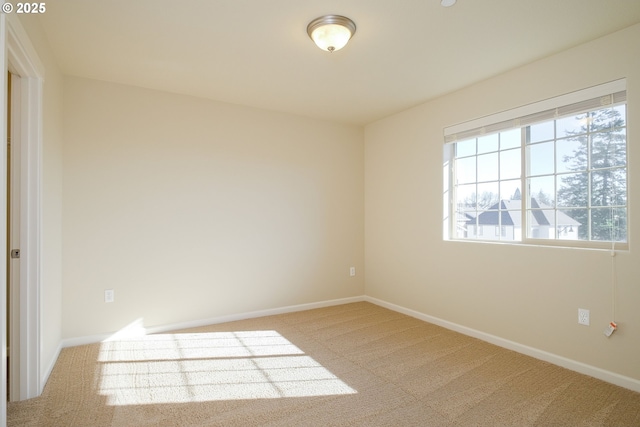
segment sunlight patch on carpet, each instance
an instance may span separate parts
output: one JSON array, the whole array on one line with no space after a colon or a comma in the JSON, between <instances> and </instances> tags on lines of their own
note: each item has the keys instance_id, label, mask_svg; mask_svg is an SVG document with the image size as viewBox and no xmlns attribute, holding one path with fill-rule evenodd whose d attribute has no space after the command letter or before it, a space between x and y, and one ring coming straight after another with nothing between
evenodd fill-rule
<instances>
[{"instance_id":1,"label":"sunlight patch on carpet","mask_svg":"<svg viewBox=\"0 0 640 427\"><path fill-rule=\"evenodd\" d=\"M273 331L242 331L228 332L151 335L102 343L98 360L101 365L99 388L101 394L107 396L109 405L133 405L247 399L260 399L353 394L357 392L277 332Z\"/></svg>"}]
</instances>

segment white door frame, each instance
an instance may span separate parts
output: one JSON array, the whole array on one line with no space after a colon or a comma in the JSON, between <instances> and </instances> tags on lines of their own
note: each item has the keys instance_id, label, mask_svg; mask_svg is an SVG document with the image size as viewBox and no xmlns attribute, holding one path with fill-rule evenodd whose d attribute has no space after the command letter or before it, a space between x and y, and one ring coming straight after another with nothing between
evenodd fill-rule
<instances>
[{"instance_id":1,"label":"white door frame","mask_svg":"<svg viewBox=\"0 0 640 427\"><path fill-rule=\"evenodd\" d=\"M1 14L0 19L0 39L2 43L2 90L4 102L2 110L7 106L6 74L9 69L21 77L20 144L21 148L20 195L20 209L21 213L20 226L20 315L20 383L19 400L40 396L44 384L41 375L41 349L42 345L41 330L41 234L42 208L41 204L42 138L42 107L44 68L24 29L15 15ZM6 397L6 344L6 270L0 278L0 325L2 325L2 377L0 391ZM4 208L0 215L6 221L6 150L0 168L0 180L3 184L0 189L0 194ZM6 418L6 403L4 398L0 398L0 422ZM6 248L3 244L0 252L6 260ZM0 236L6 241L6 231L0 232ZM6 135L6 123L2 123L2 129ZM6 268L5 262L0 269Z\"/></svg>"},{"instance_id":2,"label":"white door frame","mask_svg":"<svg viewBox=\"0 0 640 427\"><path fill-rule=\"evenodd\" d=\"M11 148L8 152L7 163L9 169L7 191L10 193L7 198L9 206L7 213L9 217L7 232L8 250L19 249L21 244L20 239L20 210L21 206L20 191L20 183L21 153L20 144L22 140L20 133L21 129L20 119L21 109L21 78L12 72L10 78L11 89L9 92L8 107L11 112L11 120L7 127L10 131ZM7 286L9 290L7 304L9 328L7 341L9 362L8 367L8 391L9 401L20 400L20 392L22 385L19 378L23 378L20 369L20 356L21 352L20 343L20 293L21 288L20 277L20 259L9 257L8 264ZM9 66L11 72L11 64Z\"/></svg>"},{"instance_id":3,"label":"white door frame","mask_svg":"<svg viewBox=\"0 0 640 427\"><path fill-rule=\"evenodd\" d=\"M6 334L7 326L7 285L6 280L7 274L6 267L6 263L0 261L0 350L2 357L0 360L0 396L3 396L0 400L0 426L6 426L7 400L3 397L7 395L7 338ZM6 58L7 54L6 43L6 16L3 12L0 16L0 40L1 44L0 53L0 63L2 72L0 72L0 86L3 96L0 100L0 110L1 114L5 119L0 121L0 135L6 135L7 130L6 121L7 114L6 110L7 102L7 73L3 71L8 68ZM0 199L6 201L6 189L7 185L6 178L6 150L0 150ZM6 242L7 236L6 227L0 227L0 242ZM0 259L6 259L6 245L0 244ZM6 209L0 209L0 223L6 223Z\"/></svg>"}]
</instances>

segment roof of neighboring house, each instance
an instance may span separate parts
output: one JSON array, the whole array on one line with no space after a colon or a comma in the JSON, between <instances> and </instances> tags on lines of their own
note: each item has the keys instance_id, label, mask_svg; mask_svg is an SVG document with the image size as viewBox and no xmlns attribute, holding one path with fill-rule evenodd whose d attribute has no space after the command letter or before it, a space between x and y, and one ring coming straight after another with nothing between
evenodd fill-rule
<instances>
[{"instance_id":1,"label":"roof of neighboring house","mask_svg":"<svg viewBox=\"0 0 640 427\"><path fill-rule=\"evenodd\" d=\"M486 210L478 215L478 225L509 225L517 227L521 227L521 200L502 200L491 206ZM533 197L531 203L533 223L532 226L548 226L552 227L559 226L581 226L579 222L561 211L557 211L557 224L555 224L554 213L553 209L548 206L541 204ZM466 224L475 224L475 219L471 218Z\"/></svg>"}]
</instances>

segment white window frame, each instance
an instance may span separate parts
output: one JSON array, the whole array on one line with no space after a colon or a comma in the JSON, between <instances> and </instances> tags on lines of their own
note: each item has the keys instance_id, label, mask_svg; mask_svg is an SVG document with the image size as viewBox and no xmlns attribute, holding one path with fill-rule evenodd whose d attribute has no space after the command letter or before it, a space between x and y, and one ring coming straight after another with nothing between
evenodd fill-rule
<instances>
[{"instance_id":1,"label":"white window frame","mask_svg":"<svg viewBox=\"0 0 640 427\"><path fill-rule=\"evenodd\" d=\"M443 238L447 240L525 245L574 247L579 248L629 250L629 228L630 219L628 193L626 198L627 220L627 242L620 242L585 240L564 240L560 238L551 239L527 237L529 228L527 211L529 207L526 201L531 197L526 188L527 177L526 168L526 145L521 145L521 187L523 203L521 213L522 235L520 240L489 240L481 238L458 238L456 231L458 213L455 206L454 155L455 143L481 136L518 128L523 129L531 125L555 119L624 103L626 106L626 78L614 81L487 116L444 128L444 151L443 163L444 205ZM629 162L627 157L627 180Z\"/></svg>"}]
</instances>

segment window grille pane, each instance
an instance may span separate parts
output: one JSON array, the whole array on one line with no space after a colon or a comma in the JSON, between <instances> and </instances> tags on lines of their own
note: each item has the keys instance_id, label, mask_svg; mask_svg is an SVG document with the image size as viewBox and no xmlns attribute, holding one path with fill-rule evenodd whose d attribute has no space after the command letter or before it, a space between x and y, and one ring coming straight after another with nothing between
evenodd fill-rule
<instances>
[{"instance_id":1,"label":"window grille pane","mask_svg":"<svg viewBox=\"0 0 640 427\"><path fill-rule=\"evenodd\" d=\"M600 171L595 171L591 173L591 206L612 206L616 205L616 194L623 191L626 187L625 183L618 173L617 177L614 170L604 170Z\"/></svg>"},{"instance_id":2,"label":"window grille pane","mask_svg":"<svg viewBox=\"0 0 640 427\"><path fill-rule=\"evenodd\" d=\"M599 241L613 241L618 237L619 231L616 226L616 222L619 221L619 213L616 218L615 210L608 208L593 208L591 216L592 232L591 239Z\"/></svg>"},{"instance_id":3,"label":"window grille pane","mask_svg":"<svg viewBox=\"0 0 640 427\"><path fill-rule=\"evenodd\" d=\"M587 147L586 138L581 140L571 139L561 139L556 142L556 172L560 173L564 172L586 170L587 168Z\"/></svg>"},{"instance_id":4,"label":"window grille pane","mask_svg":"<svg viewBox=\"0 0 640 427\"><path fill-rule=\"evenodd\" d=\"M521 128L516 128L511 130L505 131L500 133L500 149L502 150L512 148L520 147L521 143Z\"/></svg>"},{"instance_id":5,"label":"window grille pane","mask_svg":"<svg viewBox=\"0 0 640 427\"><path fill-rule=\"evenodd\" d=\"M591 160L593 168L607 168L617 166L626 166L626 129L616 129L611 131L605 131L594 133L591 140Z\"/></svg>"},{"instance_id":6,"label":"window grille pane","mask_svg":"<svg viewBox=\"0 0 640 427\"><path fill-rule=\"evenodd\" d=\"M588 173L571 173L558 176L557 181L557 205L560 207L585 207L589 206L588 200L589 182L589 177Z\"/></svg>"},{"instance_id":7,"label":"window grille pane","mask_svg":"<svg viewBox=\"0 0 640 427\"><path fill-rule=\"evenodd\" d=\"M521 178L521 149L519 148L500 151L500 179L504 179Z\"/></svg>"},{"instance_id":8,"label":"window grille pane","mask_svg":"<svg viewBox=\"0 0 640 427\"><path fill-rule=\"evenodd\" d=\"M612 170L614 180L614 184L613 193L611 197L612 201L611 204L617 206L627 206L627 177L626 168L620 168Z\"/></svg>"},{"instance_id":9,"label":"window grille pane","mask_svg":"<svg viewBox=\"0 0 640 427\"><path fill-rule=\"evenodd\" d=\"M580 231L586 227L579 220L579 218L574 218L574 212L586 212L586 210L558 210L557 213L557 225L556 223L557 238L564 240L579 240Z\"/></svg>"},{"instance_id":10,"label":"window grille pane","mask_svg":"<svg viewBox=\"0 0 640 427\"><path fill-rule=\"evenodd\" d=\"M509 201L514 200L518 202L518 205L520 205L521 198L521 179L513 180L500 181L500 199L504 201Z\"/></svg>"},{"instance_id":11,"label":"window grille pane","mask_svg":"<svg viewBox=\"0 0 640 427\"><path fill-rule=\"evenodd\" d=\"M613 208L613 241L618 242L627 242L627 208Z\"/></svg>"},{"instance_id":12,"label":"window grille pane","mask_svg":"<svg viewBox=\"0 0 640 427\"><path fill-rule=\"evenodd\" d=\"M502 236L502 240L509 241L522 241L522 218L521 220L522 211L517 209L508 209L503 218L508 214L508 221L504 221L502 226L504 230L504 234ZM514 203L512 204L506 206L519 206Z\"/></svg>"},{"instance_id":13,"label":"window grille pane","mask_svg":"<svg viewBox=\"0 0 640 427\"><path fill-rule=\"evenodd\" d=\"M528 138L527 143L533 143L551 140L554 138L554 121L548 121L546 122L540 123L532 125L528 128Z\"/></svg>"},{"instance_id":14,"label":"window grille pane","mask_svg":"<svg viewBox=\"0 0 640 427\"><path fill-rule=\"evenodd\" d=\"M529 164L529 175L536 175L549 174L554 172L554 166L553 162L554 156L554 143L554 141L531 145L527 147Z\"/></svg>"},{"instance_id":15,"label":"window grille pane","mask_svg":"<svg viewBox=\"0 0 640 427\"><path fill-rule=\"evenodd\" d=\"M473 215L458 213L456 217L456 221L454 233L457 238L471 238L476 235L475 228L474 219L475 217Z\"/></svg>"},{"instance_id":16,"label":"window grille pane","mask_svg":"<svg viewBox=\"0 0 640 427\"><path fill-rule=\"evenodd\" d=\"M477 204L478 210L482 210L491 209L494 204L498 203L499 191L499 185L497 181L495 182L478 184L478 197Z\"/></svg>"},{"instance_id":17,"label":"window grille pane","mask_svg":"<svg viewBox=\"0 0 640 427\"><path fill-rule=\"evenodd\" d=\"M583 209L570 209L558 211L567 216L577 223L574 227L574 232L577 226L577 233L576 240L589 240L589 210L585 208Z\"/></svg>"},{"instance_id":18,"label":"window grille pane","mask_svg":"<svg viewBox=\"0 0 640 427\"><path fill-rule=\"evenodd\" d=\"M601 109L590 112L589 117L590 132L598 132L604 130L608 130L625 127L626 114L624 106Z\"/></svg>"},{"instance_id":19,"label":"window grille pane","mask_svg":"<svg viewBox=\"0 0 640 427\"><path fill-rule=\"evenodd\" d=\"M612 108L615 112L613 113L616 117L615 127L626 127L626 105L622 104L624 105L619 105Z\"/></svg>"},{"instance_id":20,"label":"window grille pane","mask_svg":"<svg viewBox=\"0 0 640 427\"><path fill-rule=\"evenodd\" d=\"M540 177L532 178L528 178L528 184L530 200L535 200L538 204L551 207L555 205L554 175ZM535 207L532 202L530 207Z\"/></svg>"},{"instance_id":21,"label":"window grille pane","mask_svg":"<svg viewBox=\"0 0 640 427\"><path fill-rule=\"evenodd\" d=\"M460 157L472 155L476 155L476 138L468 140L459 142L455 144L456 157Z\"/></svg>"},{"instance_id":22,"label":"window grille pane","mask_svg":"<svg viewBox=\"0 0 640 427\"><path fill-rule=\"evenodd\" d=\"M478 154L485 153L498 150L498 133L490 135L484 136L478 138Z\"/></svg>"},{"instance_id":23,"label":"window grille pane","mask_svg":"<svg viewBox=\"0 0 640 427\"><path fill-rule=\"evenodd\" d=\"M455 181L459 184L464 184L469 183L476 182L476 157L465 157L467 158L458 159L456 160L455 177Z\"/></svg>"},{"instance_id":24,"label":"window grille pane","mask_svg":"<svg viewBox=\"0 0 640 427\"><path fill-rule=\"evenodd\" d=\"M498 173L498 152L494 153L486 154L477 156L477 176L478 182L497 180L499 178Z\"/></svg>"},{"instance_id":25,"label":"window grille pane","mask_svg":"<svg viewBox=\"0 0 640 427\"><path fill-rule=\"evenodd\" d=\"M528 212L528 237L536 239L555 239L555 226L554 211L552 210L535 209Z\"/></svg>"},{"instance_id":26,"label":"window grille pane","mask_svg":"<svg viewBox=\"0 0 640 427\"><path fill-rule=\"evenodd\" d=\"M475 211L477 207L476 200L476 184L472 184L468 185L461 185L457 187L456 192L456 198L455 202L458 210L463 211L468 211L472 210Z\"/></svg>"},{"instance_id":27,"label":"window grille pane","mask_svg":"<svg viewBox=\"0 0 640 427\"><path fill-rule=\"evenodd\" d=\"M573 137L582 134L586 134L588 130L588 125L589 121L586 114L575 116L571 116L563 118L556 120L556 137L559 138L568 137L566 136Z\"/></svg>"}]
</instances>

